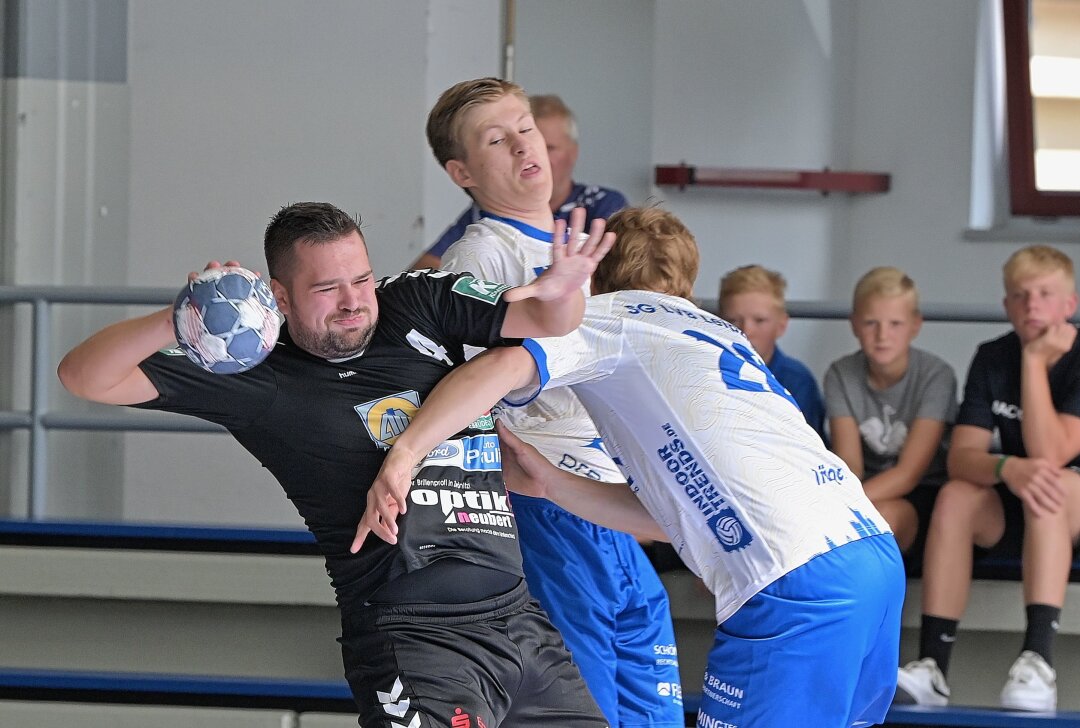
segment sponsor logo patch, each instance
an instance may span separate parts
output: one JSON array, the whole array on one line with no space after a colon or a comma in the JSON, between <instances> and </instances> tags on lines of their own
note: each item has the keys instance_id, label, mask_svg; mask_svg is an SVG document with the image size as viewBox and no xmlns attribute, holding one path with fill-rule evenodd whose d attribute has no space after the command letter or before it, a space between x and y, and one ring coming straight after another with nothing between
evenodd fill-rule
<instances>
[{"instance_id":1,"label":"sponsor logo patch","mask_svg":"<svg viewBox=\"0 0 1080 728\"><path fill-rule=\"evenodd\" d=\"M502 293L512 287L504 284L485 281L469 276L463 276L453 283L452 292L493 305L500 299Z\"/></svg>"},{"instance_id":2,"label":"sponsor logo patch","mask_svg":"<svg viewBox=\"0 0 1080 728\"><path fill-rule=\"evenodd\" d=\"M409 390L354 406L354 409L360 417L370 438L381 448L389 449L404 430L420 407L420 399L417 391Z\"/></svg>"}]
</instances>

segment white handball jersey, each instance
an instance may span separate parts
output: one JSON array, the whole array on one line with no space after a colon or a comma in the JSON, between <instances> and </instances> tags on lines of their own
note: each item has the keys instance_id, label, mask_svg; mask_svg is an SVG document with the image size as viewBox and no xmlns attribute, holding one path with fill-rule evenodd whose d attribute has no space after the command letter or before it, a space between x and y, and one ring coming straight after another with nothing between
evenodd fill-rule
<instances>
[{"instance_id":1,"label":"white handball jersey","mask_svg":"<svg viewBox=\"0 0 1080 728\"><path fill-rule=\"evenodd\" d=\"M586 408L635 493L669 537L682 558L715 594L717 622L725 620L762 588L815 556L857 539L888 532L888 525L865 496L860 482L806 422L790 394L774 378L743 334L735 326L698 308L685 299L640 291L628 291L589 298L583 325L566 337L525 340L537 364L542 388L571 385ZM508 403L520 402L534 392L517 392L506 398Z\"/></svg>"},{"instance_id":2,"label":"white handball jersey","mask_svg":"<svg viewBox=\"0 0 1080 728\"><path fill-rule=\"evenodd\" d=\"M530 283L551 264L552 234L518 221L485 214L484 218L468 226L462 239L451 246L442 260L441 269L459 273L468 271L478 278L518 286ZM586 411L570 389L561 389L545 393L523 408L508 408L501 413L510 428L532 444L539 446L530 436L566 438L595 441L597 432ZM610 461L601 451L593 449L590 455L591 460ZM589 292L587 283L583 291L587 297ZM609 471L617 473L617 468L612 465ZM550 445L542 449L548 454Z\"/></svg>"}]
</instances>

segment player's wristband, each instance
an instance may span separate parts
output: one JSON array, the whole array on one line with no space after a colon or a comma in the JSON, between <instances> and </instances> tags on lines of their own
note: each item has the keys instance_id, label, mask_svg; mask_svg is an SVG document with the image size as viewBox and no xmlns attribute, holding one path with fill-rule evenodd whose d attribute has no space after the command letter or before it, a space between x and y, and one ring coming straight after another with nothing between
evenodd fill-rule
<instances>
[{"instance_id":1,"label":"player's wristband","mask_svg":"<svg viewBox=\"0 0 1080 728\"><path fill-rule=\"evenodd\" d=\"M996 481L1001 482L1002 480L1002 472L1004 464L1012 455L1001 455L995 467L994 474Z\"/></svg>"}]
</instances>

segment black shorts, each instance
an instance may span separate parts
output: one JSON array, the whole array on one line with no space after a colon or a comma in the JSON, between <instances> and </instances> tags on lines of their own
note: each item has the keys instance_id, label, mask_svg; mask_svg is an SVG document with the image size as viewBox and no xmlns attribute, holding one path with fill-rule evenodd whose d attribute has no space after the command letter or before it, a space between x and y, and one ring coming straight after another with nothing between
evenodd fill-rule
<instances>
[{"instance_id":1,"label":"black shorts","mask_svg":"<svg viewBox=\"0 0 1080 728\"><path fill-rule=\"evenodd\" d=\"M360 724L365 728L393 728L403 726L430 728L488 728L525 726L603 728L608 726L558 634L523 582L507 594L480 602L449 605L418 604L373 605L343 619L342 651L346 677L360 712Z\"/></svg>"},{"instance_id":2,"label":"black shorts","mask_svg":"<svg viewBox=\"0 0 1080 728\"><path fill-rule=\"evenodd\" d=\"M1001 501L1003 509L1005 526L1002 538L990 548L986 549L975 547L975 558L986 557L997 559L1018 559L1022 558L1025 527L1025 515L1022 501L1002 481L993 486ZM1074 557L1077 552L1077 545L1074 543ZM1077 468L1069 468L1075 471L1080 472Z\"/></svg>"},{"instance_id":3,"label":"black shorts","mask_svg":"<svg viewBox=\"0 0 1080 728\"><path fill-rule=\"evenodd\" d=\"M909 576L917 576L921 571L926 539L933 509L937 496L940 491L940 486L921 484L903 496L915 509L918 521L916 537L911 546L903 555L906 570Z\"/></svg>"},{"instance_id":4,"label":"black shorts","mask_svg":"<svg viewBox=\"0 0 1080 728\"><path fill-rule=\"evenodd\" d=\"M975 547L975 559L983 557L1010 559L1019 559L1022 555L1025 526L1025 519L1022 501L1001 481L993 486L1002 504L1004 519L1004 527L1003 536L992 546L988 548Z\"/></svg>"}]
</instances>

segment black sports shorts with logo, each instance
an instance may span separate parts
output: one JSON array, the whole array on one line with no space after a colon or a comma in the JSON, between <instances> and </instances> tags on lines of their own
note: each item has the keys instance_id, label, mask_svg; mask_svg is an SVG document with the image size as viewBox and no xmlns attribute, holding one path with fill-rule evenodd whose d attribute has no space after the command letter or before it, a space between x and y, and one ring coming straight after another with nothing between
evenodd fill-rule
<instances>
[{"instance_id":1,"label":"black sports shorts with logo","mask_svg":"<svg viewBox=\"0 0 1080 728\"><path fill-rule=\"evenodd\" d=\"M367 606L343 620L342 651L346 677L359 709L359 724L365 728L515 728L523 726L607 728L607 724L558 634L523 582L503 596L466 604L387 604Z\"/></svg>"}]
</instances>

